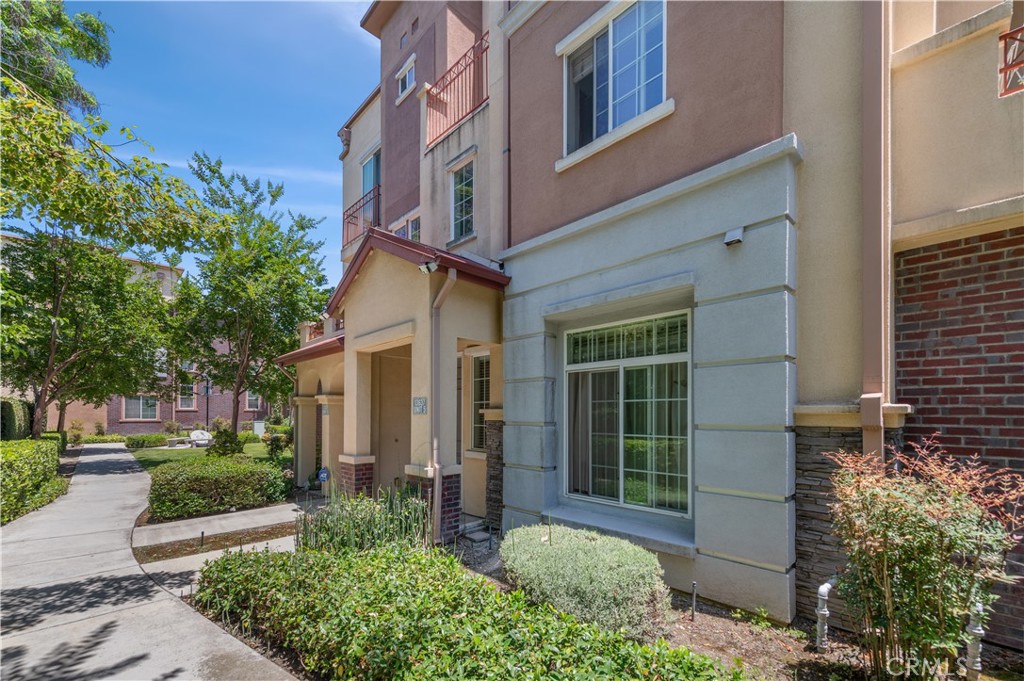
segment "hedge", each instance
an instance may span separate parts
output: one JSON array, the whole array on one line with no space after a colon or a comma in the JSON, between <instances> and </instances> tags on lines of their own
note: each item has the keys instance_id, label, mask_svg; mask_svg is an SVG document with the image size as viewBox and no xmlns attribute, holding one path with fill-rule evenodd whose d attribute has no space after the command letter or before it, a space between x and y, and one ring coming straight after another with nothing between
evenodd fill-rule
<instances>
[{"instance_id":1,"label":"hedge","mask_svg":"<svg viewBox=\"0 0 1024 681\"><path fill-rule=\"evenodd\" d=\"M126 435L110 434L108 435L83 435L82 440L82 444L113 443L123 443L126 439Z\"/></svg>"},{"instance_id":2,"label":"hedge","mask_svg":"<svg viewBox=\"0 0 1024 681\"><path fill-rule=\"evenodd\" d=\"M292 431L292 427L287 425L277 425L268 424L266 427L266 431L272 433L279 434L283 434L287 436L290 440L293 434Z\"/></svg>"},{"instance_id":3,"label":"hedge","mask_svg":"<svg viewBox=\"0 0 1024 681\"><path fill-rule=\"evenodd\" d=\"M507 534L499 549L508 579L534 602L549 603L556 608L608 629L621 630L629 637L639 640L651 640L662 633L670 609L669 592L662 579L663 571L655 554L631 542L589 531L560 526L531 525L514 529Z\"/></svg>"},{"instance_id":4,"label":"hedge","mask_svg":"<svg viewBox=\"0 0 1024 681\"><path fill-rule=\"evenodd\" d=\"M150 471L152 481L149 496L150 518L160 521L194 517L227 511L261 507L283 501L292 485L279 467L241 457L213 457L205 456L163 464Z\"/></svg>"},{"instance_id":5,"label":"hedge","mask_svg":"<svg viewBox=\"0 0 1024 681\"><path fill-rule=\"evenodd\" d=\"M59 443L49 439L35 440L17 440L0 442L0 511L0 523L6 523L52 500L66 489L66 480L63 488L54 480L63 480L57 476L59 457Z\"/></svg>"},{"instance_id":6,"label":"hedge","mask_svg":"<svg viewBox=\"0 0 1024 681\"><path fill-rule=\"evenodd\" d=\"M68 442L67 431L48 431L41 434L41 439L56 442L58 446L58 455L64 454L66 450Z\"/></svg>"},{"instance_id":7,"label":"hedge","mask_svg":"<svg viewBox=\"0 0 1024 681\"><path fill-rule=\"evenodd\" d=\"M161 433L155 433L151 434L129 435L124 438L125 445L129 449L136 449L158 447L166 446L168 435Z\"/></svg>"},{"instance_id":8,"label":"hedge","mask_svg":"<svg viewBox=\"0 0 1024 681\"><path fill-rule=\"evenodd\" d=\"M239 441L242 445L253 443L257 443L261 441L260 437L250 430L246 431L243 430L237 434Z\"/></svg>"},{"instance_id":9,"label":"hedge","mask_svg":"<svg viewBox=\"0 0 1024 681\"><path fill-rule=\"evenodd\" d=\"M27 401L14 398L0 398L0 440L18 440L30 438L31 433L31 425L32 405Z\"/></svg>"},{"instance_id":10,"label":"hedge","mask_svg":"<svg viewBox=\"0 0 1024 681\"><path fill-rule=\"evenodd\" d=\"M743 679L743 674L683 648L671 649L662 639L649 646L629 640L620 633L604 630L546 606L531 605L521 592L502 593L482 577L467 574L453 555L388 545L363 552L230 552L203 567L194 602L209 614L252 635L294 651L304 668L325 678L373 680L519 680L660 679L688 680Z\"/></svg>"}]
</instances>

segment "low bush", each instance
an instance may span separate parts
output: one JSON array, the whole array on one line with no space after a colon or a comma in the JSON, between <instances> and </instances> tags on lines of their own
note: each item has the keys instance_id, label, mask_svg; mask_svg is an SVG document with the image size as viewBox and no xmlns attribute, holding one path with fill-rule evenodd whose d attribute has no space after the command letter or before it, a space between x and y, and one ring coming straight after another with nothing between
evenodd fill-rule
<instances>
[{"instance_id":1,"label":"low bush","mask_svg":"<svg viewBox=\"0 0 1024 681\"><path fill-rule=\"evenodd\" d=\"M48 431L41 434L41 439L56 442L58 447L58 455L64 454L68 443L68 436L66 431Z\"/></svg>"},{"instance_id":2,"label":"low bush","mask_svg":"<svg viewBox=\"0 0 1024 681\"><path fill-rule=\"evenodd\" d=\"M41 440L12 440L0 442L0 478L2 482L0 489L0 522L6 523L52 500L55 496L51 496L47 501L40 503L41 498L45 498L58 488L53 481L58 478L57 474L59 459L59 442L55 439L43 439ZM62 492L58 490L56 497Z\"/></svg>"},{"instance_id":3,"label":"low bush","mask_svg":"<svg viewBox=\"0 0 1024 681\"><path fill-rule=\"evenodd\" d=\"M234 456L243 453L245 447L237 434L230 430L218 430L214 433L213 440L208 449L208 453L212 456Z\"/></svg>"},{"instance_id":4,"label":"low bush","mask_svg":"<svg viewBox=\"0 0 1024 681\"><path fill-rule=\"evenodd\" d=\"M383 489L380 498L333 496L326 505L311 514L302 514L297 520L296 545L299 549L335 551L360 550L387 544L399 544L409 546L423 546L433 537L430 530L430 512L427 504L420 498Z\"/></svg>"},{"instance_id":5,"label":"low bush","mask_svg":"<svg viewBox=\"0 0 1024 681\"><path fill-rule=\"evenodd\" d=\"M0 399L0 440L19 440L28 438L31 434L31 423L32 405L25 400L4 397Z\"/></svg>"},{"instance_id":6,"label":"low bush","mask_svg":"<svg viewBox=\"0 0 1024 681\"><path fill-rule=\"evenodd\" d=\"M102 421L96 421L94 424L94 434L97 436L103 436L106 434L105 425Z\"/></svg>"},{"instance_id":7,"label":"low bush","mask_svg":"<svg viewBox=\"0 0 1024 681\"><path fill-rule=\"evenodd\" d=\"M82 445L84 436L83 422L77 419L73 419L70 423L70 426L68 430L68 436L70 444L77 446Z\"/></svg>"},{"instance_id":8,"label":"low bush","mask_svg":"<svg viewBox=\"0 0 1024 681\"><path fill-rule=\"evenodd\" d=\"M124 435L112 434L107 435L84 435L82 438L82 444L114 443L118 443L125 442L126 438Z\"/></svg>"},{"instance_id":9,"label":"low bush","mask_svg":"<svg viewBox=\"0 0 1024 681\"><path fill-rule=\"evenodd\" d=\"M281 425L285 422L283 417L280 413L276 412L268 416L267 423L270 425Z\"/></svg>"},{"instance_id":10,"label":"low bush","mask_svg":"<svg viewBox=\"0 0 1024 681\"><path fill-rule=\"evenodd\" d=\"M672 649L662 640L649 647L542 606L531 605L521 592L501 593L482 577L468 575L455 557L440 552L389 546L358 553L291 552L231 552L203 567L195 600L198 606L229 624L294 651L305 668L326 678L405 681L490 679L497 680L671 679L681 681L744 678L740 670L726 670L710 659L682 648Z\"/></svg>"},{"instance_id":11,"label":"low bush","mask_svg":"<svg viewBox=\"0 0 1024 681\"><path fill-rule=\"evenodd\" d=\"M266 427L267 432L272 433L285 435L289 439L289 443L293 437L292 427L287 425L276 425L268 424Z\"/></svg>"},{"instance_id":12,"label":"low bush","mask_svg":"<svg viewBox=\"0 0 1024 681\"><path fill-rule=\"evenodd\" d=\"M243 431L237 434L240 444L244 446L244 445L252 443L256 443L261 441L260 437L250 430L248 431Z\"/></svg>"},{"instance_id":13,"label":"low bush","mask_svg":"<svg viewBox=\"0 0 1024 681\"><path fill-rule=\"evenodd\" d=\"M151 471L152 482L149 497L151 519L162 521L265 506L284 500L290 488L290 483L279 468L265 463L257 463L247 458L211 457L198 457L160 465Z\"/></svg>"},{"instance_id":14,"label":"low bush","mask_svg":"<svg viewBox=\"0 0 1024 681\"><path fill-rule=\"evenodd\" d=\"M663 572L655 554L628 541L589 531L559 526L534 525L514 529L507 534L500 550L507 577L533 601L549 603L558 609L611 630L622 630L628 637L640 640L652 640L661 633L670 609L668 589L662 580Z\"/></svg>"},{"instance_id":15,"label":"low bush","mask_svg":"<svg viewBox=\"0 0 1024 681\"><path fill-rule=\"evenodd\" d=\"M211 427L214 432L222 430L227 430L231 428L231 421L226 418L217 416L211 422Z\"/></svg>"},{"instance_id":16,"label":"low bush","mask_svg":"<svg viewBox=\"0 0 1024 681\"><path fill-rule=\"evenodd\" d=\"M124 438L125 445L129 449L137 449L167 446L167 435L160 433L153 433L151 434L129 435Z\"/></svg>"},{"instance_id":17,"label":"low bush","mask_svg":"<svg viewBox=\"0 0 1024 681\"><path fill-rule=\"evenodd\" d=\"M240 421L239 426L240 431L245 432L249 431L249 432L253 431L254 424L252 420L243 420L245 421Z\"/></svg>"},{"instance_id":18,"label":"low bush","mask_svg":"<svg viewBox=\"0 0 1024 681\"><path fill-rule=\"evenodd\" d=\"M167 420L162 423L163 431L167 434L171 436L175 436L182 428L181 424L175 420Z\"/></svg>"},{"instance_id":19,"label":"low bush","mask_svg":"<svg viewBox=\"0 0 1024 681\"><path fill-rule=\"evenodd\" d=\"M286 435L276 433L266 432L259 438L266 446L268 455L271 460L276 462L283 456L286 448L291 444Z\"/></svg>"}]
</instances>

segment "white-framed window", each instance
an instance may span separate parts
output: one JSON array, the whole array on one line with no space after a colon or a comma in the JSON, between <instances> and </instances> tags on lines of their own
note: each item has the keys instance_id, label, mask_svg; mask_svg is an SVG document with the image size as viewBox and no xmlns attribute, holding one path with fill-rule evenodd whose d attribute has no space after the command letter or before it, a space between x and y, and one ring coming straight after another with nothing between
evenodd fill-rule
<instances>
[{"instance_id":1,"label":"white-framed window","mask_svg":"<svg viewBox=\"0 0 1024 681\"><path fill-rule=\"evenodd\" d=\"M198 391L196 384L189 382L180 382L178 390L178 404L177 406L179 410L194 410L197 408L196 403ZM190 375L182 378L188 380Z\"/></svg>"},{"instance_id":2,"label":"white-framed window","mask_svg":"<svg viewBox=\"0 0 1024 681\"><path fill-rule=\"evenodd\" d=\"M381 183L381 153L379 147L374 153L368 156L361 166L361 177L362 191L364 195Z\"/></svg>"},{"instance_id":3,"label":"white-framed window","mask_svg":"<svg viewBox=\"0 0 1024 681\"><path fill-rule=\"evenodd\" d=\"M122 406L123 410L122 417L123 420L157 420L158 414L158 401L156 397L143 395L135 395L131 396L125 396L122 401Z\"/></svg>"},{"instance_id":4,"label":"white-framed window","mask_svg":"<svg viewBox=\"0 0 1024 681\"><path fill-rule=\"evenodd\" d=\"M566 81L565 151L568 155L665 101L665 0L641 0L620 11L595 29L599 32L565 57Z\"/></svg>"},{"instance_id":5,"label":"white-framed window","mask_svg":"<svg viewBox=\"0 0 1024 681\"><path fill-rule=\"evenodd\" d=\"M185 373L190 373L196 371L196 366L194 361L182 360L180 363L179 368L180 372Z\"/></svg>"},{"instance_id":6,"label":"white-framed window","mask_svg":"<svg viewBox=\"0 0 1024 681\"><path fill-rule=\"evenodd\" d=\"M472 436L471 441L473 449L483 450L486 446L486 424L481 410L490 408L490 355L476 355L472 359L472 393L471 397L472 425Z\"/></svg>"},{"instance_id":7,"label":"white-framed window","mask_svg":"<svg viewBox=\"0 0 1024 681\"><path fill-rule=\"evenodd\" d=\"M420 225L421 221L418 215L407 220L399 227L394 229L394 233L399 236L417 242L421 241Z\"/></svg>"},{"instance_id":8,"label":"white-framed window","mask_svg":"<svg viewBox=\"0 0 1024 681\"><path fill-rule=\"evenodd\" d=\"M416 55L412 54L398 71L395 76L398 84L398 95L395 104L398 105L415 89L416 83L415 65Z\"/></svg>"},{"instance_id":9,"label":"white-framed window","mask_svg":"<svg viewBox=\"0 0 1024 681\"><path fill-rule=\"evenodd\" d=\"M258 394L253 393L249 391L246 391L246 410L253 411L257 411L260 407L260 398Z\"/></svg>"},{"instance_id":10,"label":"white-framed window","mask_svg":"<svg viewBox=\"0 0 1024 681\"><path fill-rule=\"evenodd\" d=\"M452 240L458 240L473 233L474 229L474 161L470 160L451 171L452 203Z\"/></svg>"},{"instance_id":11,"label":"white-framed window","mask_svg":"<svg viewBox=\"0 0 1024 681\"><path fill-rule=\"evenodd\" d=\"M689 311L569 331L565 335L566 493L609 504L686 515L690 513L691 427L691 367L689 347Z\"/></svg>"}]
</instances>

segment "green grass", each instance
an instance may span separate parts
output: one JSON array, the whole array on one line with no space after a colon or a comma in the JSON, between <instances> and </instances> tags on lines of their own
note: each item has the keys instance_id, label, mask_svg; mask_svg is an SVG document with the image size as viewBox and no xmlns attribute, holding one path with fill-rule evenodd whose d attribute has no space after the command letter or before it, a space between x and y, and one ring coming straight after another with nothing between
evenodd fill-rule
<instances>
[{"instance_id":1,"label":"green grass","mask_svg":"<svg viewBox=\"0 0 1024 681\"><path fill-rule=\"evenodd\" d=\"M132 454L147 471L161 464L200 457L205 455L207 451L205 448L190 448L172 449L151 448L147 449L132 450ZM249 443L244 446L244 454L257 461L269 461L265 445L261 443ZM291 452L286 450L286 456L282 458L282 465L291 463Z\"/></svg>"}]
</instances>

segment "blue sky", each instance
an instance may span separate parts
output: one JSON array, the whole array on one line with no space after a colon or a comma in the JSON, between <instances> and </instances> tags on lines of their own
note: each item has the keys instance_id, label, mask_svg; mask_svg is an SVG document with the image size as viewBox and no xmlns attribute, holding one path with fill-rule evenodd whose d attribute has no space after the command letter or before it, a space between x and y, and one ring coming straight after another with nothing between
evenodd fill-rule
<instances>
[{"instance_id":1,"label":"blue sky","mask_svg":"<svg viewBox=\"0 0 1024 681\"><path fill-rule=\"evenodd\" d=\"M67 12L88 11L98 15L111 26L111 62L104 70L80 65L79 80L98 97L102 116L115 129L129 125L156 150L149 157L168 164L178 174L191 180L186 164L194 151L204 151L247 175L284 182L286 192L279 206L325 219L318 231L327 278L335 285L341 273L339 257L342 236L341 145L335 133L379 81L379 50L376 40L357 25L370 2L329 2L67 2ZM182 265L190 269L194 261L187 255Z\"/></svg>"}]
</instances>

